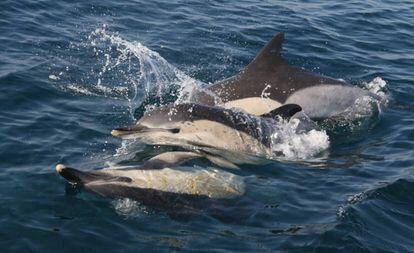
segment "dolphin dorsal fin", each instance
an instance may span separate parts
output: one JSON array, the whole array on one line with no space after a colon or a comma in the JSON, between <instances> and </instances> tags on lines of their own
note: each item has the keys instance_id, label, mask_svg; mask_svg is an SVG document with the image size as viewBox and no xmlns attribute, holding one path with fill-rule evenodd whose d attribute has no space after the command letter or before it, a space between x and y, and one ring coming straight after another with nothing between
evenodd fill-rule
<instances>
[{"instance_id":1,"label":"dolphin dorsal fin","mask_svg":"<svg viewBox=\"0 0 414 253\"><path fill-rule=\"evenodd\" d=\"M284 39L284 33L280 32L268 42L264 48L260 51L254 59L246 68L246 69L251 68L261 68L271 66L275 66L283 62L283 60L281 56L282 46Z\"/></svg>"},{"instance_id":2,"label":"dolphin dorsal fin","mask_svg":"<svg viewBox=\"0 0 414 253\"><path fill-rule=\"evenodd\" d=\"M295 104L285 104L273 110L268 113L261 115L261 117L273 118L280 117L286 120L290 120L291 117L302 110L302 109L299 105Z\"/></svg>"}]
</instances>

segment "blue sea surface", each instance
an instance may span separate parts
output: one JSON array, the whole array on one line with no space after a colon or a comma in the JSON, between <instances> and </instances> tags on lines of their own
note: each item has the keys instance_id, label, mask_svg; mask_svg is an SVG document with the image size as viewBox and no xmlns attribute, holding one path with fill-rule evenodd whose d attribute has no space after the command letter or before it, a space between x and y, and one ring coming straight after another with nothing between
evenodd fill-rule
<instances>
[{"instance_id":1,"label":"blue sea surface","mask_svg":"<svg viewBox=\"0 0 414 253\"><path fill-rule=\"evenodd\" d=\"M115 252L186 251L301 252L414 252L414 4L410 1L183 1L175 0L133 1L1 0L0 8L0 252ZM68 184L54 170L56 163L66 163L86 171L131 159L140 160L152 156L155 148L139 146L132 152L131 147L110 135L111 129L134 123L134 110L152 93L164 100L173 100L168 91L178 85L197 82L204 86L235 74L250 62L267 41L280 31L286 33L283 54L289 63L317 73L341 79L359 87L377 81L386 82L388 105L383 109L378 123L354 137L342 136L346 141L331 140L331 145L322 157L303 161L273 162L261 166L245 165L238 173L246 179L246 194L223 204L190 214L154 209L129 199L107 199Z\"/></svg>"}]
</instances>

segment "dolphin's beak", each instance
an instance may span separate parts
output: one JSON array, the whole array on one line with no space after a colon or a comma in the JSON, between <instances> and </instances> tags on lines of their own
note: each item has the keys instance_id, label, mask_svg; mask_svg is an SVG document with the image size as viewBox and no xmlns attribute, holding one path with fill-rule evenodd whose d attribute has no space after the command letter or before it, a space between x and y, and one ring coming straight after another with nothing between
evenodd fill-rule
<instances>
[{"instance_id":1,"label":"dolphin's beak","mask_svg":"<svg viewBox=\"0 0 414 253\"><path fill-rule=\"evenodd\" d=\"M111 135L115 137L121 137L124 133L125 132L118 130L120 129L115 129L111 131Z\"/></svg>"},{"instance_id":2,"label":"dolphin's beak","mask_svg":"<svg viewBox=\"0 0 414 253\"><path fill-rule=\"evenodd\" d=\"M121 138L125 137L129 135L144 133L155 132L163 132L178 133L179 129L174 128L170 129L158 128L152 128L144 126L138 124L132 126L117 128L111 131L111 134L116 137L121 137Z\"/></svg>"},{"instance_id":3,"label":"dolphin's beak","mask_svg":"<svg viewBox=\"0 0 414 253\"><path fill-rule=\"evenodd\" d=\"M116 137L120 137L124 136L138 133L147 132L150 128L139 125L134 125L130 126L117 128L111 131L111 134Z\"/></svg>"},{"instance_id":4,"label":"dolphin's beak","mask_svg":"<svg viewBox=\"0 0 414 253\"><path fill-rule=\"evenodd\" d=\"M111 135L115 137L120 137L126 134L125 131L121 130L121 128L116 128L118 129L114 129L111 131Z\"/></svg>"}]
</instances>

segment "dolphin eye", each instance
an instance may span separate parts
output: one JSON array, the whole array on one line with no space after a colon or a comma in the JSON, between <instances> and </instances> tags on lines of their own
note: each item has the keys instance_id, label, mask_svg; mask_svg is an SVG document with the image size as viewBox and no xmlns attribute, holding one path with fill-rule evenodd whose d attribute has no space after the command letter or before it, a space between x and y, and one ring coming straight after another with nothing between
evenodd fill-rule
<instances>
[{"instance_id":1,"label":"dolphin eye","mask_svg":"<svg viewBox=\"0 0 414 253\"><path fill-rule=\"evenodd\" d=\"M168 130L170 131L170 132L175 134L180 132L180 129L178 128L173 128Z\"/></svg>"}]
</instances>

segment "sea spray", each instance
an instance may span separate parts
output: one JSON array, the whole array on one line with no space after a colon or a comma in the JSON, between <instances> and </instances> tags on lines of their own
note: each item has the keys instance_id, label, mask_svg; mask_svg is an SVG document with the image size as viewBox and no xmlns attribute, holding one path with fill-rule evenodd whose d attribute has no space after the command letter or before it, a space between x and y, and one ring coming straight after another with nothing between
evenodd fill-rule
<instances>
[{"instance_id":1,"label":"sea spray","mask_svg":"<svg viewBox=\"0 0 414 253\"><path fill-rule=\"evenodd\" d=\"M312 158L329 148L330 143L328 134L323 130L312 129L305 131L299 130L302 122L298 119L293 119L288 121L281 120L271 136L271 149L275 155L272 159L293 160L300 160Z\"/></svg>"}]
</instances>

